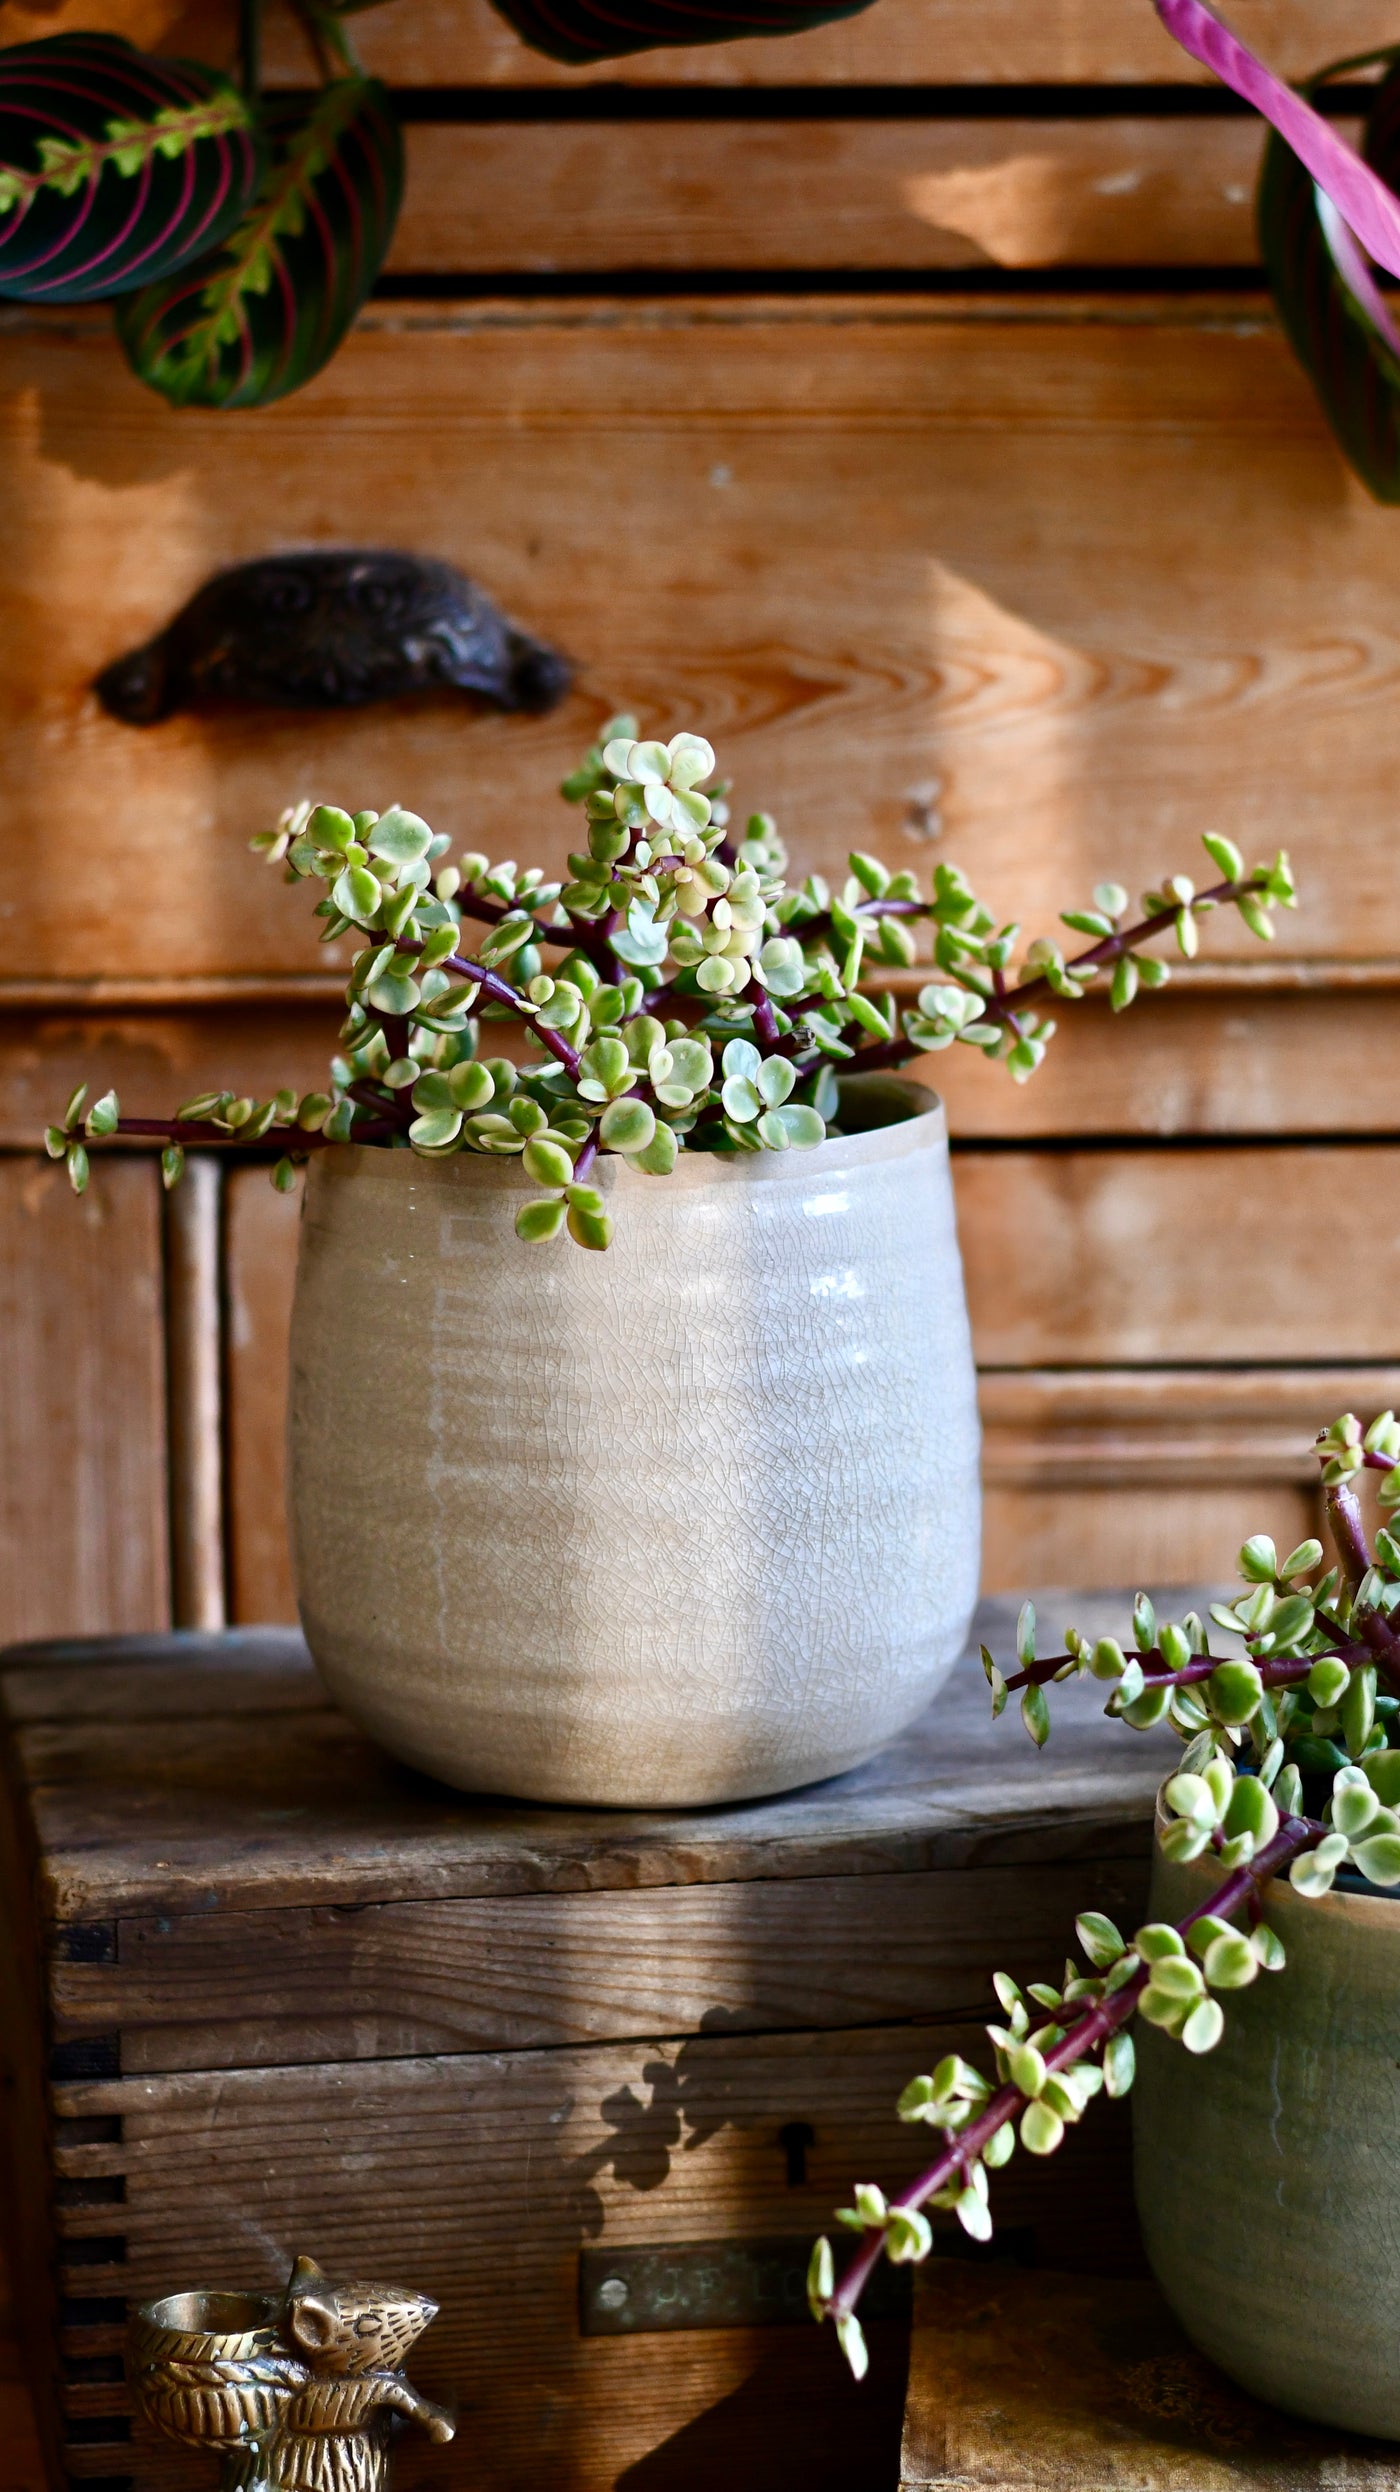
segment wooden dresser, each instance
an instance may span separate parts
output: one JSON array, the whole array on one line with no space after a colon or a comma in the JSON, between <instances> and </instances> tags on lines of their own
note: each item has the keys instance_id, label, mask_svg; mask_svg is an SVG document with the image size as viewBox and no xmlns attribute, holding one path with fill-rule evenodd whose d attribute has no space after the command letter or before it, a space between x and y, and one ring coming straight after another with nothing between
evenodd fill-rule
<instances>
[{"instance_id":1,"label":"wooden dresser","mask_svg":"<svg viewBox=\"0 0 1400 2492\"><path fill-rule=\"evenodd\" d=\"M1400 1009L1400 899L1393 868L1400 731L1400 515L1373 507L1337 455L1260 293L1248 205L1259 132L1166 41L1146 0L896 0L799 39L645 55L584 74L530 56L483 0L396 0L355 20L367 58L407 93L410 183L391 271L335 364L305 392L257 415L172 413L127 375L101 312L0 315L0 712L6 767L0 886L0 1634L18 1635L283 1619L293 1613L280 1504L284 1342L297 1212L253 1170L208 1173L164 1211L150 1159L105 1163L82 1207L35 1150L40 1127L82 1075L149 1114L224 1078L259 1093L319 1076L336 1024L335 985L301 900L247 854L247 837L303 792L379 806L397 797L495 854L559 856L568 824L553 785L610 706L635 702L649 725L705 724L748 800L777 812L799 868L833 868L856 841L921 869L950 856L1035 931L1110 871L1134 887L1197 862L1204 827L1295 853L1307 904L1271 956L1217 922L1196 970L1112 1029L1102 1001L1069 1013L1043 1074L1023 1092L962 1049L928 1063L953 1106L961 1221L987 1416L988 1585L1221 1574L1248 1527L1297 1538L1309 1521L1308 1437L1335 1409L1400 1397L1400 1161L1388 1050ZM455 697L337 717L180 718L140 731L105 717L89 685L220 566L281 548L360 541L451 557L579 666L575 693L546 721L480 715ZM1390 0L1236 0L1236 22L1289 75L1396 32ZM6 41L100 20L171 48L232 45L232 0L7 0ZM272 26L273 76L307 76L290 26Z\"/></svg>"}]
</instances>

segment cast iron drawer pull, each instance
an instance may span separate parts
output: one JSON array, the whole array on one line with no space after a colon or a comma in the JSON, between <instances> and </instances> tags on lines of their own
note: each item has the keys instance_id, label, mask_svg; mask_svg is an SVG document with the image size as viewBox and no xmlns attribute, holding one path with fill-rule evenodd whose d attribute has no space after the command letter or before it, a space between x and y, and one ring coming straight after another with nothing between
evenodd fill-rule
<instances>
[{"instance_id":1,"label":"cast iron drawer pull","mask_svg":"<svg viewBox=\"0 0 1400 2492\"><path fill-rule=\"evenodd\" d=\"M261 559L218 574L196 593L161 633L108 666L96 681L97 695L110 714L134 725L149 725L204 702L251 702L273 707L340 708L449 688L475 695L506 710L544 713L556 704L572 681L569 661L509 622L482 589L446 562L390 551L311 551Z\"/></svg>"}]
</instances>

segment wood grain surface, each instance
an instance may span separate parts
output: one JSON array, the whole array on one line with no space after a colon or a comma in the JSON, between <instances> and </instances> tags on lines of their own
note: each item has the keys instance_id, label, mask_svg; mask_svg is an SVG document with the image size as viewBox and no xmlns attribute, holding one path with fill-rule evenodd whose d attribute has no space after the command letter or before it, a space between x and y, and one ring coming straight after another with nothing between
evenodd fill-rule
<instances>
[{"instance_id":1,"label":"wood grain surface","mask_svg":"<svg viewBox=\"0 0 1400 2492\"><path fill-rule=\"evenodd\" d=\"M1394 1362L1400 1354L1400 1149L1321 1144L1309 1147L1038 1152L967 1150L957 1156L955 1182L975 1345L983 1367L1198 1363Z\"/></svg>"},{"instance_id":2,"label":"wood grain surface","mask_svg":"<svg viewBox=\"0 0 1400 2492\"><path fill-rule=\"evenodd\" d=\"M1037 1752L1013 1719L994 1726L975 1643L920 1723L863 1769L775 1802L697 1812L643 1813L536 1808L462 1796L396 1765L327 1704L297 1635L257 1629L232 1647L187 1636L156 1649L100 1650L95 1665L81 1645L6 1655L0 1689L41 1852L33 1884L45 1922L94 1924L175 1912L279 1910L527 1895L632 1894L657 1888L999 1867L1138 1854L1170 1735L1104 1737L1099 1689L1088 1681L1064 1690L1051 1745ZM1060 1595L1044 1595L1048 1638L1071 1616L1089 1633L1123 1632L1128 1595ZM1010 1653L1018 1601L982 1603L973 1636ZM1201 1609L1210 1595L1200 1587L1173 1597ZM239 1701L223 1695L230 1670Z\"/></svg>"},{"instance_id":3,"label":"wood grain surface","mask_svg":"<svg viewBox=\"0 0 1400 2492\"><path fill-rule=\"evenodd\" d=\"M0 395L9 446L0 542L12 588L0 678L15 813L36 835L0 855L0 896L31 997L35 980L299 975L317 963L302 898L247 855L246 838L301 792L409 802L455 834L554 858L570 829L551 787L608 706L629 696L658 728L703 715L745 799L773 806L801 868L840 865L857 840L914 864L954 855L1003 910L1038 928L1110 870L1138 889L1173 865L1195 870L1201 829L1238 830L1251 852L1292 845L1308 903L1278 944L1279 960L1400 959L1400 903L1390 865L1397 728L1393 518L1351 483L1271 321L1242 303L950 304L863 301L378 308L318 382L244 426L154 404L85 321L12 319L0 338ZM98 666L160 624L219 561L360 533L372 508L376 536L461 560L518 616L577 655L580 688L549 721L479 717L447 698L337 719L179 720L141 732L102 717L87 686ZM1211 958L1259 960L1242 929L1217 921L1205 937Z\"/></svg>"},{"instance_id":4,"label":"wood grain surface","mask_svg":"<svg viewBox=\"0 0 1400 2492\"><path fill-rule=\"evenodd\" d=\"M106 1172L108 1181L77 1203L62 1166L30 1158L0 1158L0 1329L7 1381L0 1402L0 1631L6 1638L92 1628L155 1629L169 1621L165 1402L159 1180L149 1160L131 1160Z\"/></svg>"},{"instance_id":5,"label":"wood grain surface","mask_svg":"<svg viewBox=\"0 0 1400 2492\"><path fill-rule=\"evenodd\" d=\"M672 125L665 145L643 144L630 123L418 124L409 131L405 201L388 266L396 271L489 273L649 269L840 270L1254 265L1258 258L1252 203L1261 147L1258 123L1244 119L1122 118L1086 120L741 120Z\"/></svg>"},{"instance_id":6,"label":"wood grain surface","mask_svg":"<svg viewBox=\"0 0 1400 2492\"><path fill-rule=\"evenodd\" d=\"M991 2269L980 2274L943 2263L922 2268L916 2281L900 2492L942 2492L951 2481L969 2492L1077 2492L1085 2484L1131 2483L1145 2492L1316 2492L1342 2479L1357 2492L1395 2492L1400 2476L1393 2447L1279 2413L1250 2398L1190 2344L1151 2281Z\"/></svg>"},{"instance_id":7,"label":"wood grain surface","mask_svg":"<svg viewBox=\"0 0 1400 2492\"><path fill-rule=\"evenodd\" d=\"M1259 1529L1292 1546L1316 1527L1314 1435L1344 1408L1374 1414L1400 1400L1400 1338L1392 1319L1400 1273L1386 1241L1400 1231L1400 1157L1393 1148L1236 1148L1225 1150L960 1150L954 1164L962 1247L982 1380L985 1438L984 1587L1001 1592L1030 1577L1096 1585L1138 1573L1163 1581L1230 1577L1241 1541ZM227 1408L231 1614L250 1623L292 1616L296 1597L285 1529L285 1392L298 1202L275 1194L260 1169L229 1177ZM1315 1215L1319 1200L1331 1206L1325 1231ZM976 1064L985 1092L997 1076Z\"/></svg>"},{"instance_id":8,"label":"wood grain surface","mask_svg":"<svg viewBox=\"0 0 1400 2492\"><path fill-rule=\"evenodd\" d=\"M1019 1086L969 1047L954 1047L911 1068L945 1097L954 1140L1061 1140L1076 1137L1244 1137L1357 1135L1394 1130L1393 1052L1400 1043L1400 962L1384 982L1318 987L1313 971L1295 988L1269 986L1288 966L1281 961L1227 964L1229 985L1214 959L1197 959L1161 995L1145 997L1127 1015L1111 1016L1102 995L1060 1010L1057 1035L1035 1080ZM99 1003L52 1013L0 1009L0 1149L29 1151L78 1081L118 1090L125 1113L158 1116L201 1091L225 1086L265 1098L287 1082L302 1090L323 1086L343 1012L343 984L328 979L320 999L300 1001L271 991L249 1000L115 1011ZM498 1024L492 1043L510 1048L510 1034ZM1352 973L1334 964L1315 974L1344 978Z\"/></svg>"},{"instance_id":9,"label":"wood grain surface","mask_svg":"<svg viewBox=\"0 0 1400 2492\"><path fill-rule=\"evenodd\" d=\"M583 69L561 66L526 48L485 0L419 0L417 7L378 9L354 29L367 65L401 84L561 88L582 83L661 85L1013 84L1019 82L1205 82L1206 74L1161 31L1149 8L1107 0L1051 0L1031 11L1018 0L887 0L852 20L792 37L653 51ZM0 41L26 41L73 25L111 27L155 48L232 57L233 31L229 13L206 0L30 0L8 0L0 15ZM1327 60L1394 40L1394 20L1382 0L1235 0L1231 22L1287 78L1306 77ZM269 68L274 79L305 85L312 73L306 46L287 12L270 11Z\"/></svg>"},{"instance_id":10,"label":"wood grain surface","mask_svg":"<svg viewBox=\"0 0 1400 2492\"><path fill-rule=\"evenodd\" d=\"M1041 1868L1032 1881L1021 1867L714 1885L656 1892L444 1901L235 1913L138 1916L118 1920L114 1963L57 1964L52 1989L55 2040L119 2032L123 2074L577 2045L637 2033L837 2029L980 2011L989 1959L1025 1980L1062 1959L1078 1911L1091 1907L1135 1927L1146 1907L1145 1865L1140 1854L1126 1861Z\"/></svg>"},{"instance_id":11,"label":"wood grain surface","mask_svg":"<svg viewBox=\"0 0 1400 2492\"><path fill-rule=\"evenodd\" d=\"M455 2390L465 2427L449 2453L402 2440L395 2461L400 2485L518 2492L541 2479L580 2492L653 2481L686 2492L722 2473L741 2492L767 2492L774 2442L821 2492L860 2481L903 2405L903 2343L880 2332L870 2384L857 2399L842 2381L831 2337L814 2329L706 2330L608 2341L576 2332L578 2248L817 2232L858 2174L878 2171L892 2184L919 2167L922 2139L894 2118L894 2100L913 2069L951 2047L986 2048L965 2024L933 2027L750 2037L715 2031L683 2041L149 2078L56 2087L57 2118L119 2120L121 2143L57 2153L74 2178L124 2177L125 2203L63 2211L71 2288L92 2300L113 2291L141 2297L192 2271L245 2287L280 2283L303 2244L333 2273L402 2272L442 2302L442 2315L415 2355L413 2378L429 2394ZM1138 2255L1125 2219L1127 2120L1113 2105L1046 2166L1017 2157L998 2193L1004 2223L1073 2233L1085 2265L1132 2265ZM137 2492L195 2483L198 2472L137 2428L130 2451ZM800 2121L813 2132L802 2182L795 2182L777 2131ZM87 2413L122 2411L125 2392L109 2388L82 2399ZM104 2266L100 2251L119 2219L124 2258Z\"/></svg>"}]
</instances>

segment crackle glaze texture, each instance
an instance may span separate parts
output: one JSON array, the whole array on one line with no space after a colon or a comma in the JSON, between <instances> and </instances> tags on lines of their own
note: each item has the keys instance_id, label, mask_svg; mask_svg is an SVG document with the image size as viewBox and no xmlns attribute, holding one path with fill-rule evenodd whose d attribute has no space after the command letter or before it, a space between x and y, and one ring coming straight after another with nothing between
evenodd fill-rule
<instances>
[{"instance_id":1,"label":"crackle glaze texture","mask_svg":"<svg viewBox=\"0 0 1400 2492\"><path fill-rule=\"evenodd\" d=\"M599 1172L617 1228L606 1254L519 1243L511 1223L530 1187L517 1163L464 1154L443 1163L365 1148L325 1153L309 1169L293 1322L290 1434L295 1565L305 1634L330 1691L386 1748L451 1784L535 1799L638 1807L713 1803L778 1791L855 1765L918 1715L961 1650L978 1585L979 1529L975 1385L940 1103L901 1084L906 1121L779 1155L684 1155L670 1179L649 1179L606 1157Z\"/></svg>"},{"instance_id":2,"label":"crackle glaze texture","mask_svg":"<svg viewBox=\"0 0 1400 2492\"><path fill-rule=\"evenodd\" d=\"M1278 1880L1267 1890L1267 1917L1287 1949L1287 1968L1225 1998L1226 2033L1214 2052L1198 2060L1138 2019L1138 2075L1133 2094L1135 2186L1145 2245L1160 2287L1189 2335L1228 2374L1260 2399L1307 2418L1386 2439L1400 2439L1400 2020L1400 1902L1383 1895L1341 1892L1308 1902ZM1175 1921L1219 1884L1218 1865L1173 1866L1156 1855L1150 1917Z\"/></svg>"}]
</instances>

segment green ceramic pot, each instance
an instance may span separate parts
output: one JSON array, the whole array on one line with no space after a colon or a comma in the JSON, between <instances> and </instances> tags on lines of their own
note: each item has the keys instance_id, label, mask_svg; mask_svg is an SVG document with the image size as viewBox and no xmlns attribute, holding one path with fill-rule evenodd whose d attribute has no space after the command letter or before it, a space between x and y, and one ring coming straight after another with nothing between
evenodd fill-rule
<instances>
[{"instance_id":1,"label":"green ceramic pot","mask_svg":"<svg viewBox=\"0 0 1400 2492\"><path fill-rule=\"evenodd\" d=\"M1224 1998L1226 2033L1213 2054L1195 2059L1140 2018L1134 2023L1139 2072L1133 2095L1136 2198L1147 2252L1160 2287L1191 2339L1240 2385L1267 2402L1312 2420L1400 2441L1400 1899L1339 1891L1309 1902L1278 1880L1268 1892L1267 1918L1287 1949L1287 1968ZM1210 1861L1175 1867L1156 1853L1150 1917L1174 1922L1207 1896L1221 1875Z\"/></svg>"}]
</instances>

